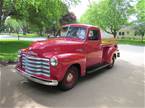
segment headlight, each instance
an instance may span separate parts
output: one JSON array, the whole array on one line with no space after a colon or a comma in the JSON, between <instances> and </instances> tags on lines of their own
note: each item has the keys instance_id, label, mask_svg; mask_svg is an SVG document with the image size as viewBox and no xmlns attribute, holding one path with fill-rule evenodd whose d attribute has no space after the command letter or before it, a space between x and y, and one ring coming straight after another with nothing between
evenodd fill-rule
<instances>
[{"instance_id":1,"label":"headlight","mask_svg":"<svg viewBox=\"0 0 145 108\"><path fill-rule=\"evenodd\" d=\"M50 60L50 64L53 66L57 66L58 62L58 60L54 55Z\"/></svg>"}]
</instances>

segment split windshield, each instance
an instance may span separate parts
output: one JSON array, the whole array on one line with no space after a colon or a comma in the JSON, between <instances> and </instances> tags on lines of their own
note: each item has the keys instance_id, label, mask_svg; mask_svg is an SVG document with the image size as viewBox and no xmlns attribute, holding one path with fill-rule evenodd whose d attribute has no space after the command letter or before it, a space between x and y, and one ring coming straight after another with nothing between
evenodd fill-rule
<instances>
[{"instance_id":1,"label":"split windshield","mask_svg":"<svg viewBox=\"0 0 145 108\"><path fill-rule=\"evenodd\" d=\"M84 40L86 37L86 29L82 27L78 27L66 26L68 27L63 27L61 30L59 35L61 36L59 37L64 37L77 38Z\"/></svg>"}]
</instances>

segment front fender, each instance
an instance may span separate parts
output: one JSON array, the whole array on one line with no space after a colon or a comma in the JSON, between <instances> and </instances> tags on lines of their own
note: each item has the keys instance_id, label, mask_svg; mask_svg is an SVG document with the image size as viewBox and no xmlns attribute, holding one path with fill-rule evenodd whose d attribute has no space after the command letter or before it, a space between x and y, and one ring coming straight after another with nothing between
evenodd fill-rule
<instances>
[{"instance_id":1,"label":"front fender","mask_svg":"<svg viewBox=\"0 0 145 108\"><path fill-rule=\"evenodd\" d=\"M58 75L56 76L58 80L62 80L67 70L71 65L75 64L79 64L80 66L80 75L83 76L85 75L86 71L85 72L86 68L86 58L84 54L80 53L66 53L62 54L59 54L55 56L58 58L58 64L57 68L55 67L53 67L50 69Z\"/></svg>"}]
</instances>

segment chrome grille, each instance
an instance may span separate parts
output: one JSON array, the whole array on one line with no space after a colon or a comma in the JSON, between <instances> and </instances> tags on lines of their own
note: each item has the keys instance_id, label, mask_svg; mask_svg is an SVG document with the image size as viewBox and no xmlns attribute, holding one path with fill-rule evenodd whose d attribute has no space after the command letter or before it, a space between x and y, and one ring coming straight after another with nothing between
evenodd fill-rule
<instances>
[{"instance_id":1,"label":"chrome grille","mask_svg":"<svg viewBox=\"0 0 145 108\"><path fill-rule=\"evenodd\" d=\"M25 72L32 75L43 75L49 77L50 75L50 70L49 59L35 57L24 54L22 54L22 68L25 69Z\"/></svg>"}]
</instances>

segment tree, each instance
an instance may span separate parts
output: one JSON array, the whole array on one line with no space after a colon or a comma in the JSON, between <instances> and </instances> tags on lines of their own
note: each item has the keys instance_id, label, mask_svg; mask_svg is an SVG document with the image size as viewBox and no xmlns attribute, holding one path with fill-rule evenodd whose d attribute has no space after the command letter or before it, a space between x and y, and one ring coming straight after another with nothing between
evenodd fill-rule
<instances>
[{"instance_id":1,"label":"tree","mask_svg":"<svg viewBox=\"0 0 145 108\"><path fill-rule=\"evenodd\" d=\"M92 4L81 18L81 22L90 24L99 26L100 27L105 31L109 33L114 35L114 36L116 39L117 31L119 31L123 25L127 24L127 20L129 7L130 5L128 0L102 0L101 2L97 3L92 3Z\"/></svg>"},{"instance_id":2,"label":"tree","mask_svg":"<svg viewBox=\"0 0 145 108\"><path fill-rule=\"evenodd\" d=\"M136 6L137 12L136 10L137 14L137 17L139 22L145 22L145 0L139 0Z\"/></svg>"},{"instance_id":3,"label":"tree","mask_svg":"<svg viewBox=\"0 0 145 108\"><path fill-rule=\"evenodd\" d=\"M63 25L65 24L76 23L76 17L74 13L70 12L69 12L63 16L62 17L60 20L60 24Z\"/></svg>"},{"instance_id":4,"label":"tree","mask_svg":"<svg viewBox=\"0 0 145 108\"><path fill-rule=\"evenodd\" d=\"M0 23L1 25L2 16L2 12L3 0L0 0Z\"/></svg>"},{"instance_id":5,"label":"tree","mask_svg":"<svg viewBox=\"0 0 145 108\"><path fill-rule=\"evenodd\" d=\"M19 41L19 32L22 27L22 22L10 17L8 17L5 22L5 25L12 31L17 33L18 39Z\"/></svg>"},{"instance_id":6,"label":"tree","mask_svg":"<svg viewBox=\"0 0 145 108\"><path fill-rule=\"evenodd\" d=\"M17 20L22 20L20 21L25 22L25 26L23 30L28 30L28 25L29 27L33 27L35 26L40 34L41 34L51 28L54 24L54 22L56 22L55 25L56 27L59 26L59 22L60 18L68 12L68 7L72 4L74 5L80 1L78 0L4 0L3 5L3 13L6 20L6 17L10 16L16 19ZM30 29L33 30L33 28Z\"/></svg>"},{"instance_id":7,"label":"tree","mask_svg":"<svg viewBox=\"0 0 145 108\"><path fill-rule=\"evenodd\" d=\"M142 36L141 37L142 42L143 42L143 38L145 34L145 0L139 0L136 6L137 22L136 20L136 28L135 28L138 35Z\"/></svg>"},{"instance_id":8,"label":"tree","mask_svg":"<svg viewBox=\"0 0 145 108\"><path fill-rule=\"evenodd\" d=\"M0 31L2 31L2 25L3 21L2 14L3 16L2 10L3 4L3 0L0 0Z\"/></svg>"}]
</instances>

